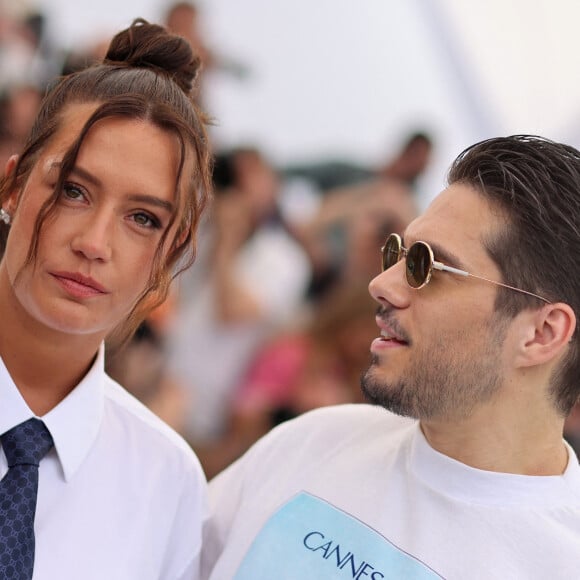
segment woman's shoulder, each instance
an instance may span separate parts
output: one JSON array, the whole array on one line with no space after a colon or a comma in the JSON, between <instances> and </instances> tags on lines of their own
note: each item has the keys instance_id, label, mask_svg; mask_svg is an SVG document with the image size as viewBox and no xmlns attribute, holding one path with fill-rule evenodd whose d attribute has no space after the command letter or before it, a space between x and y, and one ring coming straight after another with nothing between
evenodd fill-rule
<instances>
[{"instance_id":1,"label":"woman's shoulder","mask_svg":"<svg viewBox=\"0 0 580 580\"><path fill-rule=\"evenodd\" d=\"M154 413L121 385L106 375L104 388L105 402L104 416L103 421L107 424L113 424L124 431L125 435L130 434L131 438L124 437L120 439L119 444L127 440L148 448L150 453L155 449L162 453L181 457L181 460L199 467L199 463L191 447L184 438L162 420Z\"/></svg>"}]
</instances>

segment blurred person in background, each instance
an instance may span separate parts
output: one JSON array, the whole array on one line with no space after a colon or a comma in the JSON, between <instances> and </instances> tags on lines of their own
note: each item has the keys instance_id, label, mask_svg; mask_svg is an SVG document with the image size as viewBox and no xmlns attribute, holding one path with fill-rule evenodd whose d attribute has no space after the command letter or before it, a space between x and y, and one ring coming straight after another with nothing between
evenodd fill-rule
<instances>
[{"instance_id":1,"label":"blurred person in background","mask_svg":"<svg viewBox=\"0 0 580 580\"><path fill-rule=\"evenodd\" d=\"M59 71L59 56L46 40L45 27L46 19L43 13L33 9L26 3L18 3L0 2L0 163L3 168L11 154L20 152L31 129L47 85Z\"/></svg>"},{"instance_id":2,"label":"blurred person in background","mask_svg":"<svg viewBox=\"0 0 580 580\"><path fill-rule=\"evenodd\" d=\"M377 168L377 176L387 179L396 181L406 185L412 189L416 188L417 182L428 166L431 160L433 147L433 142L431 137L425 132L414 132L406 139L401 148L394 158L387 162L384 166Z\"/></svg>"},{"instance_id":3,"label":"blurred person in background","mask_svg":"<svg viewBox=\"0 0 580 580\"><path fill-rule=\"evenodd\" d=\"M430 160L433 146L431 137L423 131L410 134L394 157L378 168L364 170L355 165L344 163L315 164L306 169L298 167L284 173L288 179L302 179L318 187L319 204L310 218L295 226L295 233L308 251L313 267L313 274L309 290L309 298L316 300L343 280L368 280L375 272L375 266L370 249L389 232L402 232L408 223L419 214L416 196L416 183L426 168Z\"/></svg>"},{"instance_id":4,"label":"blurred person in background","mask_svg":"<svg viewBox=\"0 0 580 580\"><path fill-rule=\"evenodd\" d=\"M320 161L290 166L285 169L285 174L310 179L323 196L335 190L356 185L376 179L384 179L395 180L415 191L417 182L428 166L431 160L433 148L433 139L427 131L417 130L409 133L403 140L400 146L393 156L389 156L384 162L372 167L347 161Z\"/></svg>"},{"instance_id":5,"label":"blurred person in background","mask_svg":"<svg viewBox=\"0 0 580 580\"><path fill-rule=\"evenodd\" d=\"M39 109L42 98L42 94L37 86L29 84L15 84L11 86L5 86L0 96L0 163L3 167L13 153L21 151L29 134Z\"/></svg>"},{"instance_id":6,"label":"blurred person in background","mask_svg":"<svg viewBox=\"0 0 580 580\"><path fill-rule=\"evenodd\" d=\"M162 420L180 434L186 433L188 400L182 385L172 377L167 368L168 355L164 328L159 326L158 319L162 310L163 324L170 315L172 306L167 306L166 301L163 306L155 309L139 326L129 341L119 347L107 343L106 354L106 372Z\"/></svg>"},{"instance_id":7,"label":"blurred person in background","mask_svg":"<svg viewBox=\"0 0 580 580\"><path fill-rule=\"evenodd\" d=\"M564 426L564 436L574 450L578 457L580 457L580 403L576 403L567 417Z\"/></svg>"},{"instance_id":8,"label":"blurred person in background","mask_svg":"<svg viewBox=\"0 0 580 580\"><path fill-rule=\"evenodd\" d=\"M32 85L43 91L47 83L52 80L59 70L59 57L53 47L48 43L45 32L46 17L43 13L34 9L26 2L15 2L5 1L0 3L0 86L3 88L15 85Z\"/></svg>"},{"instance_id":9,"label":"blurred person in background","mask_svg":"<svg viewBox=\"0 0 580 580\"><path fill-rule=\"evenodd\" d=\"M340 284L356 281L367 282L376 272L376 261L373 257L372 249L390 232L402 232L406 226L419 213L414 196L407 186L397 181L378 179L336 190L325 196L311 218L295 226L296 235L307 250L313 265L313 274L309 290L309 298L316 302L329 290Z\"/></svg>"},{"instance_id":10,"label":"blurred person in background","mask_svg":"<svg viewBox=\"0 0 580 580\"><path fill-rule=\"evenodd\" d=\"M200 101L204 102L204 80L207 74L224 73L238 80L246 80L250 74L250 68L245 64L233 58L222 53L208 42L208 33L204 27L203 15L197 3L185 0L168 4L163 19L163 24L169 30L187 40L195 52L200 56L202 67L202 73L198 87L198 93L197 97ZM204 103L205 108L210 108L210 104Z\"/></svg>"},{"instance_id":11,"label":"blurred person in background","mask_svg":"<svg viewBox=\"0 0 580 580\"><path fill-rule=\"evenodd\" d=\"M368 365L368 345L376 332L373 315L376 309L367 289L367 283L341 284L326 295L303 320L294 322L260 347L232 396L231 410L224 436L205 448L196 448L208 479L215 475L243 453L260 437L280 423L313 409L329 405L359 402L363 400L359 385L360 374Z\"/></svg>"},{"instance_id":12,"label":"blurred person in background","mask_svg":"<svg viewBox=\"0 0 580 580\"><path fill-rule=\"evenodd\" d=\"M283 325L300 316L311 269L307 255L300 244L288 230L278 211L279 179L277 173L261 152L253 148L239 148L216 156L214 171L215 198L211 213L201 232L198 263L180 282L173 321L168 330L168 373L184 387L189 400L186 436L194 446L207 444L222 436L229 413L230 400L256 350Z\"/></svg>"},{"instance_id":13,"label":"blurred person in background","mask_svg":"<svg viewBox=\"0 0 580 580\"><path fill-rule=\"evenodd\" d=\"M201 16L198 6L192 2L182 1L170 4L167 8L163 21L164 26L172 32L186 39L190 44L193 50L199 55L202 67L206 69L213 67L215 64L215 59L212 52L207 45L201 21Z\"/></svg>"}]
</instances>

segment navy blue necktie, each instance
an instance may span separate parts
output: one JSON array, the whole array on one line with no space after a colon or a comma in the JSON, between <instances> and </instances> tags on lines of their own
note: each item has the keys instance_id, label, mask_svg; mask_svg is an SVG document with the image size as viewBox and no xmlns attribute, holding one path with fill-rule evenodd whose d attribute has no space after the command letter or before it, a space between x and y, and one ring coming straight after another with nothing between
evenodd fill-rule
<instances>
[{"instance_id":1,"label":"navy blue necktie","mask_svg":"<svg viewBox=\"0 0 580 580\"><path fill-rule=\"evenodd\" d=\"M0 437L9 468L8 472L0 482L0 579L5 580L31 580L33 571L35 543L34 532L34 519L36 508L38 485L38 470L39 462L53 446L53 440L48 430L42 421L32 418L8 431Z\"/></svg>"}]
</instances>

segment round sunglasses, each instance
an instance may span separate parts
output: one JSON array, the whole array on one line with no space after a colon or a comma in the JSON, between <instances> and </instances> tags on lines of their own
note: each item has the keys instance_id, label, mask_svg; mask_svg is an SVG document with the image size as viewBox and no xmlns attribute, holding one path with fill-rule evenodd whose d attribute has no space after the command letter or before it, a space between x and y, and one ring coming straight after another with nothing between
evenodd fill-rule
<instances>
[{"instance_id":1,"label":"round sunglasses","mask_svg":"<svg viewBox=\"0 0 580 580\"><path fill-rule=\"evenodd\" d=\"M408 249L403 247L401 237L394 232L388 236L385 245L381 248L382 256L382 271L386 270L398 263L401 259L405 257L405 271L407 284L415 289L421 289L429 283L434 269L466 277L471 277L528 295L550 304L548 300L534 293L469 273L465 271L444 264L435 260L432 248L426 242L418 241L412 244Z\"/></svg>"}]
</instances>

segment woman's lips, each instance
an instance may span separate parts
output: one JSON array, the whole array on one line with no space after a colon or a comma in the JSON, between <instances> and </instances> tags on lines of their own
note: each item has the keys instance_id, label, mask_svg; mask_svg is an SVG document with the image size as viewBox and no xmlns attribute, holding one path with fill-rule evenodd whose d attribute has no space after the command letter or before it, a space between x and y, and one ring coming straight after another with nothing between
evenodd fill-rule
<instances>
[{"instance_id":1,"label":"woman's lips","mask_svg":"<svg viewBox=\"0 0 580 580\"><path fill-rule=\"evenodd\" d=\"M52 272L51 274L59 284L62 287L70 294L76 297L84 298L89 297L107 294L110 292L94 279L83 275L79 273L69 272Z\"/></svg>"}]
</instances>

